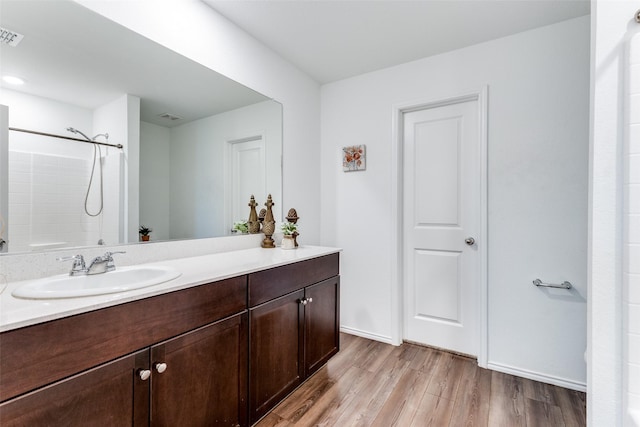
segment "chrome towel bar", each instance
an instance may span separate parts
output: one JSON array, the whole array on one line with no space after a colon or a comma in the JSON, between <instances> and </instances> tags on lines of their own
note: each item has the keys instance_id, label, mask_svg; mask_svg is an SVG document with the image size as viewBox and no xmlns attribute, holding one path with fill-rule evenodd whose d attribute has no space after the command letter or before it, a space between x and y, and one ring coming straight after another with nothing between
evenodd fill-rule
<instances>
[{"instance_id":1,"label":"chrome towel bar","mask_svg":"<svg viewBox=\"0 0 640 427\"><path fill-rule=\"evenodd\" d=\"M567 289L567 290L572 288L572 284L570 282L566 281L560 284L551 284L542 282L540 279L535 279L533 282L534 285L538 287L556 288L563 289Z\"/></svg>"}]
</instances>

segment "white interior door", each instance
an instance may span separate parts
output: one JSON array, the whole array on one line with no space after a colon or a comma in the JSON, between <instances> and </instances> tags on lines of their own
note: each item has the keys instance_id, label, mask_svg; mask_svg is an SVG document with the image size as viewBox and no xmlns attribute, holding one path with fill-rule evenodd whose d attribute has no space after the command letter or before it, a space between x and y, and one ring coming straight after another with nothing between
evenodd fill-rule
<instances>
[{"instance_id":1,"label":"white interior door","mask_svg":"<svg viewBox=\"0 0 640 427\"><path fill-rule=\"evenodd\" d=\"M480 280L480 256L476 240L480 231L480 165L478 101L474 100L404 113L403 122L403 213L405 316L404 336L407 340L443 348L477 357L480 340L477 314Z\"/></svg>"},{"instance_id":2,"label":"white interior door","mask_svg":"<svg viewBox=\"0 0 640 427\"><path fill-rule=\"evenodd\" d=\"M251 195L254 195L259 206L266 201L265 188L265 148L264 139L260 136L252 138L230 142L231 146L230 154L231 156L231 185L228 187L231 188L231 216L229 226L230 229L234 221L243 220L248 219L250 209L248 205Z\"/></svg>"}]
</instances>

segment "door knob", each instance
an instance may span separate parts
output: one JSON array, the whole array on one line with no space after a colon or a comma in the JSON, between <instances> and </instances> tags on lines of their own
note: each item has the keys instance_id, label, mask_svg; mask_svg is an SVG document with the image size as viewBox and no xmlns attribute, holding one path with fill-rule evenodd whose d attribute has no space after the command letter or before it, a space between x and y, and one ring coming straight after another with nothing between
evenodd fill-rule
<instances>
[{"instance_id":1,"label":"door knob","mask_svg":"<svg viewBox=\"0 0 640 427\"><path fill-rule=\"evenodd\" d=\"M156 363L155 366L156 371L159 373L163 373L167 368L167 367L166 363Z\"/></svg>"},{"instance_id":2,"label":"door knob","mask_svg":"<svg viewBox=\"0 0 640 427\"><path fill-rule=\"evenodd\" d=\"M472 237L469 237L465 239L465 243L470 246L474 245L475 241L476 240Z\"/></svg>"},{"instance_id":3,"label":"door knob","mask_svg":"<svg viewBox=\"0 0 640 427\"><path fill-rule=\"evenodd\" d=\"M138 376L139 376L141 380L146 381L151 375L151 370L145 370L141 369L139 370L138 371Z\"/></svg>"}]
</instances>

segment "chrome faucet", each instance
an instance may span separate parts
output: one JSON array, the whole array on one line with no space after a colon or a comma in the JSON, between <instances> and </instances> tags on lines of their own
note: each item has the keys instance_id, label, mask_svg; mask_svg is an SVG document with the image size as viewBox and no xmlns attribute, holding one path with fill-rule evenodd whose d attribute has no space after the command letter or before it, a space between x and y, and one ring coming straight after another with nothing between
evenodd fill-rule
<instances>
[{"instance_id":1,"label":"chrome faucet","mask_svg":"<svg viewBox=\"0 0 640 427\"><path fill-rule=\"evenodd\" d=\"M115 252L107 252L103 255L97 257L92 260L87 270L86 274L89 275L105 273L111 271L115 270L115 266L112 254L120 254L127 253L124 251L117 251Z\"/></svg>"},{"instance_id":2,"label":"chrome faucet","mask_svg":"<svg viewBox=\"0 0 640 427\"><path fill-rule=\"evenodd\" d=\"M58 261L73 261L72 267L69 273L70 276L82 275L86 273L85 261L82 255L79 254L74 256L62 257L57 258Z\"/></svg>"},{"instance_id":3,"label":"chrome faucet","mask_svg":"<svg viewBox=\"0 0 640 427\"><path fill-rule=\"evenodd\" d=\"M115 254L127 253L123 251L118 251L114 252L107 252L103 255L95 258L90 263L88 269L83 256L79 254L74 256L57 258L58 261L73 261L72 267L69 273L70 276L83 275L89 275L100 274L115 270L115 264L112 255Z\"/></svg>"}]
</instances>

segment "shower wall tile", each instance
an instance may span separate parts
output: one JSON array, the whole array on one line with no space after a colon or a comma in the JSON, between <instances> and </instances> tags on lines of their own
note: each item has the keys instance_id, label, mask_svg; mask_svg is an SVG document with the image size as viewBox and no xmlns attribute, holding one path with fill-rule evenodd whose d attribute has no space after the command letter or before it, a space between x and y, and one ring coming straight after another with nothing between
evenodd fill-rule
<instances>
[{"instance_id":1,"label":"shower wall tile","mask_svg":"<svg viewBox=\"0 0 640 427\"><path fill-rule=\"evenodd\" d=\"M640 64L635 64L630 67L630 72L631 70L629 82L630 88L630 93L635 94L640 93Z\"/></svg>"},{"instance_id":2,"label":"shower wall tile","mask_svg":"<svg viewBox=\"0 0 640 427\"><path fill-rule=\"evenodd\" d=\"M640 262L637 262L637 260L640 260L640 245L628 243L626 248L628 248L625 261L628 266L627 272L631 274L640 274Z\"/></svg>"},{"instance_id":3,"label":"shower wall tile","mask_svg":"<svg viewBox=\"0 0 640 427\"><path fill-rule=\"evenodd\" d=\"M627 376L628 380L628 392L635 394L640 394L640 364L629 363L628 367L628 371L629 375Z\"/></svg>"},{"instance_id":4,"label":"shower wall tile","mask_svg":"<svg viewBox=\"0 0 640 427\"><path fill-rule=\"evenodd\" d=\"M30 182L21 182L11 183L11 179L10 181L9 192L10 196L12 193L21 194L30 194L31 190L31 186Z\"/></svg>"},{"instance_id":5,"label":"shower wall tile","mask_svg":"<svg viewBox=\"0 0 640 427\"><path fill-rule=\"evenodd\" d=\"M31 155L30 153L10 151L9 154L9 171L19 172L24 173L31 173Z\"/></svg>"},{"instance_id":6,"label":"shower wall tile","mask_svg":"<svg viewBox=\"0 0 640 427\"><path fill-rule=\"evenodd\" d=\"M11 221L9 231L9 240L13 251L26 251L35 250L29 245L64 242L70 240L69 244L81 246L97 242L98 226L90 226L90 230L86 231L87 227L84 212L84 197L89 180L90 169L88 160L41 154L22 153L11 151L10 156L10 169L9 208Z\"/></svg>"},{"instance_id":7,"label":"shower wall tile","mask_svg":"<svg viewBox=\"0 0 640 427\"><path fill-rule=\"evenodd\" d=\"M15 183L30 183L31 181L31 176L30 172L21 172L15 171L10 168L9 169L9 178L10 182Z\"/></svg>"},{"instance_id":8,"label":"shower wall tile","mask_svg":"<svg viewBox=\"0 0 640 427\"><path fill-rule=\"evenodd\" d=\"M640 184L640 154L633 155L628 155L628 163L627 183L632 184Z\"/></svg>"},{"instance_id":9,"label":"shower wall tile","mask_svg":"<svg viewBox=\"0 0 640 427\"><path fill-rule=\"evenodd\" d=\"M628 328L628 332L632 334L640 334L640 304L631 304L631 302L628 306L627 317L628 322L627 324Z\"/></svg>"},{"instance_id":10,"label":"shower wall tile","mask_svg":"<svg viewBox=\"0 0 640 427\"><path fill-rule=\"evenodd\" d=\"M626 213L635 214L640 214L640 185L629 185L626 187L627 199L626 197L625 209Z\"/></svg>"},{"instance_id":11,"label":"shower wall tile","mask_svg":"<svg viewBox=\"0 0 640 427\"><path fill-rule=\"evenodd\" d=\"M10 211L9 218L11 218L11 225L22 224L28 224L29 222L30 210L30 206L27 204L14 204L10 206Z\"/></svg>"},{"instance_id":12,"label":"shower wall tile","mask_svg":"<svg viewBox=\"0 0 640 427\"><path fill-rule=\"evenodd\" d=\"M640 275L627 274L625 277L625 281L627 285L626 290L626 302L634 304L640 304Z\"/></svg>"},{"instance_id":13,"label":"shower wall tile","mask_svg":"<svg viewBox=\"0 0 640 427\"><path fill-rule=\"evenodd\" d=\"M43 194L39 196L39 201L43 204L61 204L60 201L60 196L56 194L50 193L48 194Z\"/></svg>"},{"instance_id":14,"label":"shower wall tile","mask_svg":"<svg viewBox=\"0 0 640 427\"><path fill-rule=\"evenodd\" d=\"M634 363L640 363L640 335L636 334L628 334L629 339L628 342L627 353L625 356L625 360Z\"/></svg>"},{"instance_id":15,"label":"shower wall tile","mask_svg":"<svg viewBox=\"0 0 640 427\"><path fill-rule=\"evenodd\" d=\"M627 236L627 242L629 243L640 244L640 215L633 215L629 214L626 219L626 226L628 231Z\"/></svg>"},{"instance_id":16,"label":"shower wall tile","mask_svg":"<svg viewBox=\"0 0 640 427\"><path fill-rule=\"evenodd\" d=\"M8 200L10 205L13 204L29 204L30 202L30 196L29 194L21 193L10 192L9 195Z\"/></svg>"},{"instance_id":17,"label":"shower wall tile","mask_svg":"<svg viewBox=\"0 0 640 427\"><path fill-rule=\"evenodd\" d=\"M631 124L640 124L640 94L637 94L630 97L629 122Z\"/></svg>"}]
</instances>

